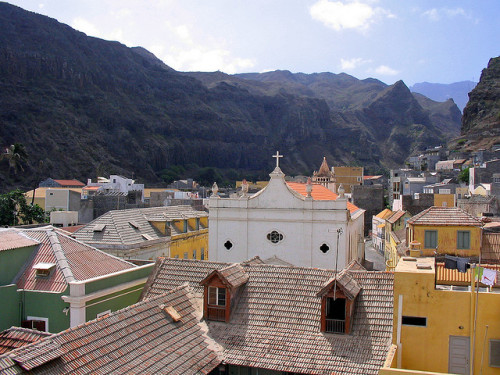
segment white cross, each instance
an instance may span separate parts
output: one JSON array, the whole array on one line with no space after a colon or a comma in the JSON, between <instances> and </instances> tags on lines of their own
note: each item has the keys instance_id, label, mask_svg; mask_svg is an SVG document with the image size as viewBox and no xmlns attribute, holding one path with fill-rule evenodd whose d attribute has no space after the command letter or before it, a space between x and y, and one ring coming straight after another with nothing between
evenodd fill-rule
<instances>
[{"instance_id":1,"label":"white cross","mask_svg":"<svg viewBox=\"0 0 500 375\"><path fill-rule=\"evenodd\" d=\"M279 158L282 158L283 156L284 155L280 155L278 150L276 153L276 155L274 155L271 157L276 158L276 167L279 168Z\"/></svg>"}]
</instances>

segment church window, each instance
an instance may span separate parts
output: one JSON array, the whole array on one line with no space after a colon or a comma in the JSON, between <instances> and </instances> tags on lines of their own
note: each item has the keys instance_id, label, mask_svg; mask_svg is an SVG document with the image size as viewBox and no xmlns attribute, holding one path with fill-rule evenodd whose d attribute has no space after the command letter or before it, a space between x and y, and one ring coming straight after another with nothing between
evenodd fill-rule
<instances>
[{"instance_id":1,"label":"church window","mask_svg":"<svg viewBox=\"0 0 500 375\"><path fill-rule=\"evenodd\" d=\"M324 253L327 253L329 250L330 249L328 245L324 243L320 246L320 250Z\"/></svg>"},{"instance_id":2,"label":"church window","mask_svg":"<svg viewBox=\"0 0 500 375\"><path fill-rule=\"evenodd\" d=\"M267 234L267 239L271 242L275 244L276 244L283 240L283 235L280 233L274 230Z\"/></svg>"},{"instance_id":3,"label":"church window","mask_svg":"<svg viewBox=\"0 0 500 375\"><path fill-rule=\"evenodd\" d=\"M224 243L224 247L228 250L229 250L233 247L233 243L232 245L231 241L227 240L229 241L227 241Z\"/></svg>"}]
</instances>

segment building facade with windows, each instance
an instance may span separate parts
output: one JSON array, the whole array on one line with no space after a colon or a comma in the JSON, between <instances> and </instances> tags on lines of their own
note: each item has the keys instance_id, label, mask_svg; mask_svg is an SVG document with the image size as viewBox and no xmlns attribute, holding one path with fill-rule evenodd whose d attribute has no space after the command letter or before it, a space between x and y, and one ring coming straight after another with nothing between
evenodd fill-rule
<instances>
[{"instance_id":1,"label":"building facade with windows","mask_svg":"<svg viewBox=\"0 0 500 375\"><path fill-rule=\"evenodd\" d=\"M209 223L209 240L210 256L212 260L227 262L240 262L256 256L266 259L275 256L286 262L298 266L332 269L342 269L352 260L362 260L364 256L364 239L363 235L364 211L348 202L344 196L335 194L322 185L286 182L284 172L277 166L270 175L270 182L265 188L253 195L246 195L236 198L220 198L214 195L210 198Z\"/></svg>"},{"instance_id":2,"label":"building facade with windows","mask_svg":"<svg viewBox=\"0 0 500 375\"><path fill-rule=\"evenodd\" d=\"M160 256L165 256L190 259L208 259L208 214L204 211L199 211L189 206L168 206L166 207L158 207L109 211L77 231L72 235L77 239L113 255L126 259L154 260Z\"/></svg>"},{"instance_id":3,"label":"building facade with windows","mask_svg":"<svg viewBox=\"0 0 500 375\"><path fill-rule=\"evenodd\" d=\"M137 302L154 264L150 263L142 266L138 266L107 254L73 239L63 232L52 227L46 227L39 229L10 229L0 230L0 298L2 302L0 309L0 330L16 326L51 332L57 332L96 318L101 314L117 310Z\"/></svg>"},{"instance_id":4,"label":"building facade with windows","mask_svg":"<svg viewBox=\"0 0 500 375\"><path fill-rule=\"evenodd\" d=\"M441 266L436 270L435 258L402 258L395 269L394 278L393 350L385 368L380 371L379 375L416 374L476 374L491 375L500 373L500 321L497 316L500 309L500 296L497 285L487 288L482 284L476 285L470 281L470 269L468 273L468 284L456 281L463 279L455 269L457 279L447 278L445 283Z\"/></svg>"},{"instance_id":5,"label":"building facade with windows","mask_svg":"<svg viewBox=\"0 0 500 375\"><path fill-rule=\"evenodd\" d=\"M466 257L479 256L480 250L482 231L482 222L477 218L456 207L441 207L433 206L410 218L407 222L408 226L407 231L407 243L421 250L424 256L432 256L436 253L441 254L447 254Z\"/></svg>"}]
</instances>

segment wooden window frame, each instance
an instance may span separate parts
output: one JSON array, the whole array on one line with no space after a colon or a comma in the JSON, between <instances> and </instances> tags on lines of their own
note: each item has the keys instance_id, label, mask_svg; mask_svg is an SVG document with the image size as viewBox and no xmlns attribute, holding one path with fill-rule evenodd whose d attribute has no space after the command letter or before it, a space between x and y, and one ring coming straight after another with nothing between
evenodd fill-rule
<instances>
[{"instance_id":1,"label":"wooden window frame","mask_svg":"<svg viewBox=\"0 0 500 375\"><path fill-rule=\"evenodd\" d=\"M436 230L425 230L424 233L424 248L427 249L434 249L438 247L438 231ZM427 236L428 232L429 234L434 233L435 233L435 245L433 246L431 239L427 240Z\"/></svg>"},{"instance_id":2,"label":"wooden window frame","mask_svg":"<svg viewBox=\"0 0 500 375\"><path fill-rule=\"evenodd\" d=\"M457 233L457 249L466 250L470 250L471 246L470 245L470 239L471 235L470 231L466 230L458 230ZM464 243L464 240L466 234L467 236L467 247Z\"/></svg>"}]
</instances>

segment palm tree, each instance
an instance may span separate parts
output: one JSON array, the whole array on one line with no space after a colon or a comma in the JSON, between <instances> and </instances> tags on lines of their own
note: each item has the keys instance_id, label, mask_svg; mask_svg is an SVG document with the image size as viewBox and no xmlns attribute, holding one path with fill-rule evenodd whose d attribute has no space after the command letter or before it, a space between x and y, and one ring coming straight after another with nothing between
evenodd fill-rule
<instances>
[{"instance_id":1,"label":"palm tree","mask_svg":"<svg viewBox=\"0 0 500 375\"><path fill-rule=\"evenodd\" d=\"M4 152L0 156L0 160L8 160L9 168L14 170L14 174L17 174L18 169L21 169L21 171L25 171L22 165L26 161L28 156L24 146L20 143L14 143L14 144L6 148Z\"/></svg>"}]
</instances>

